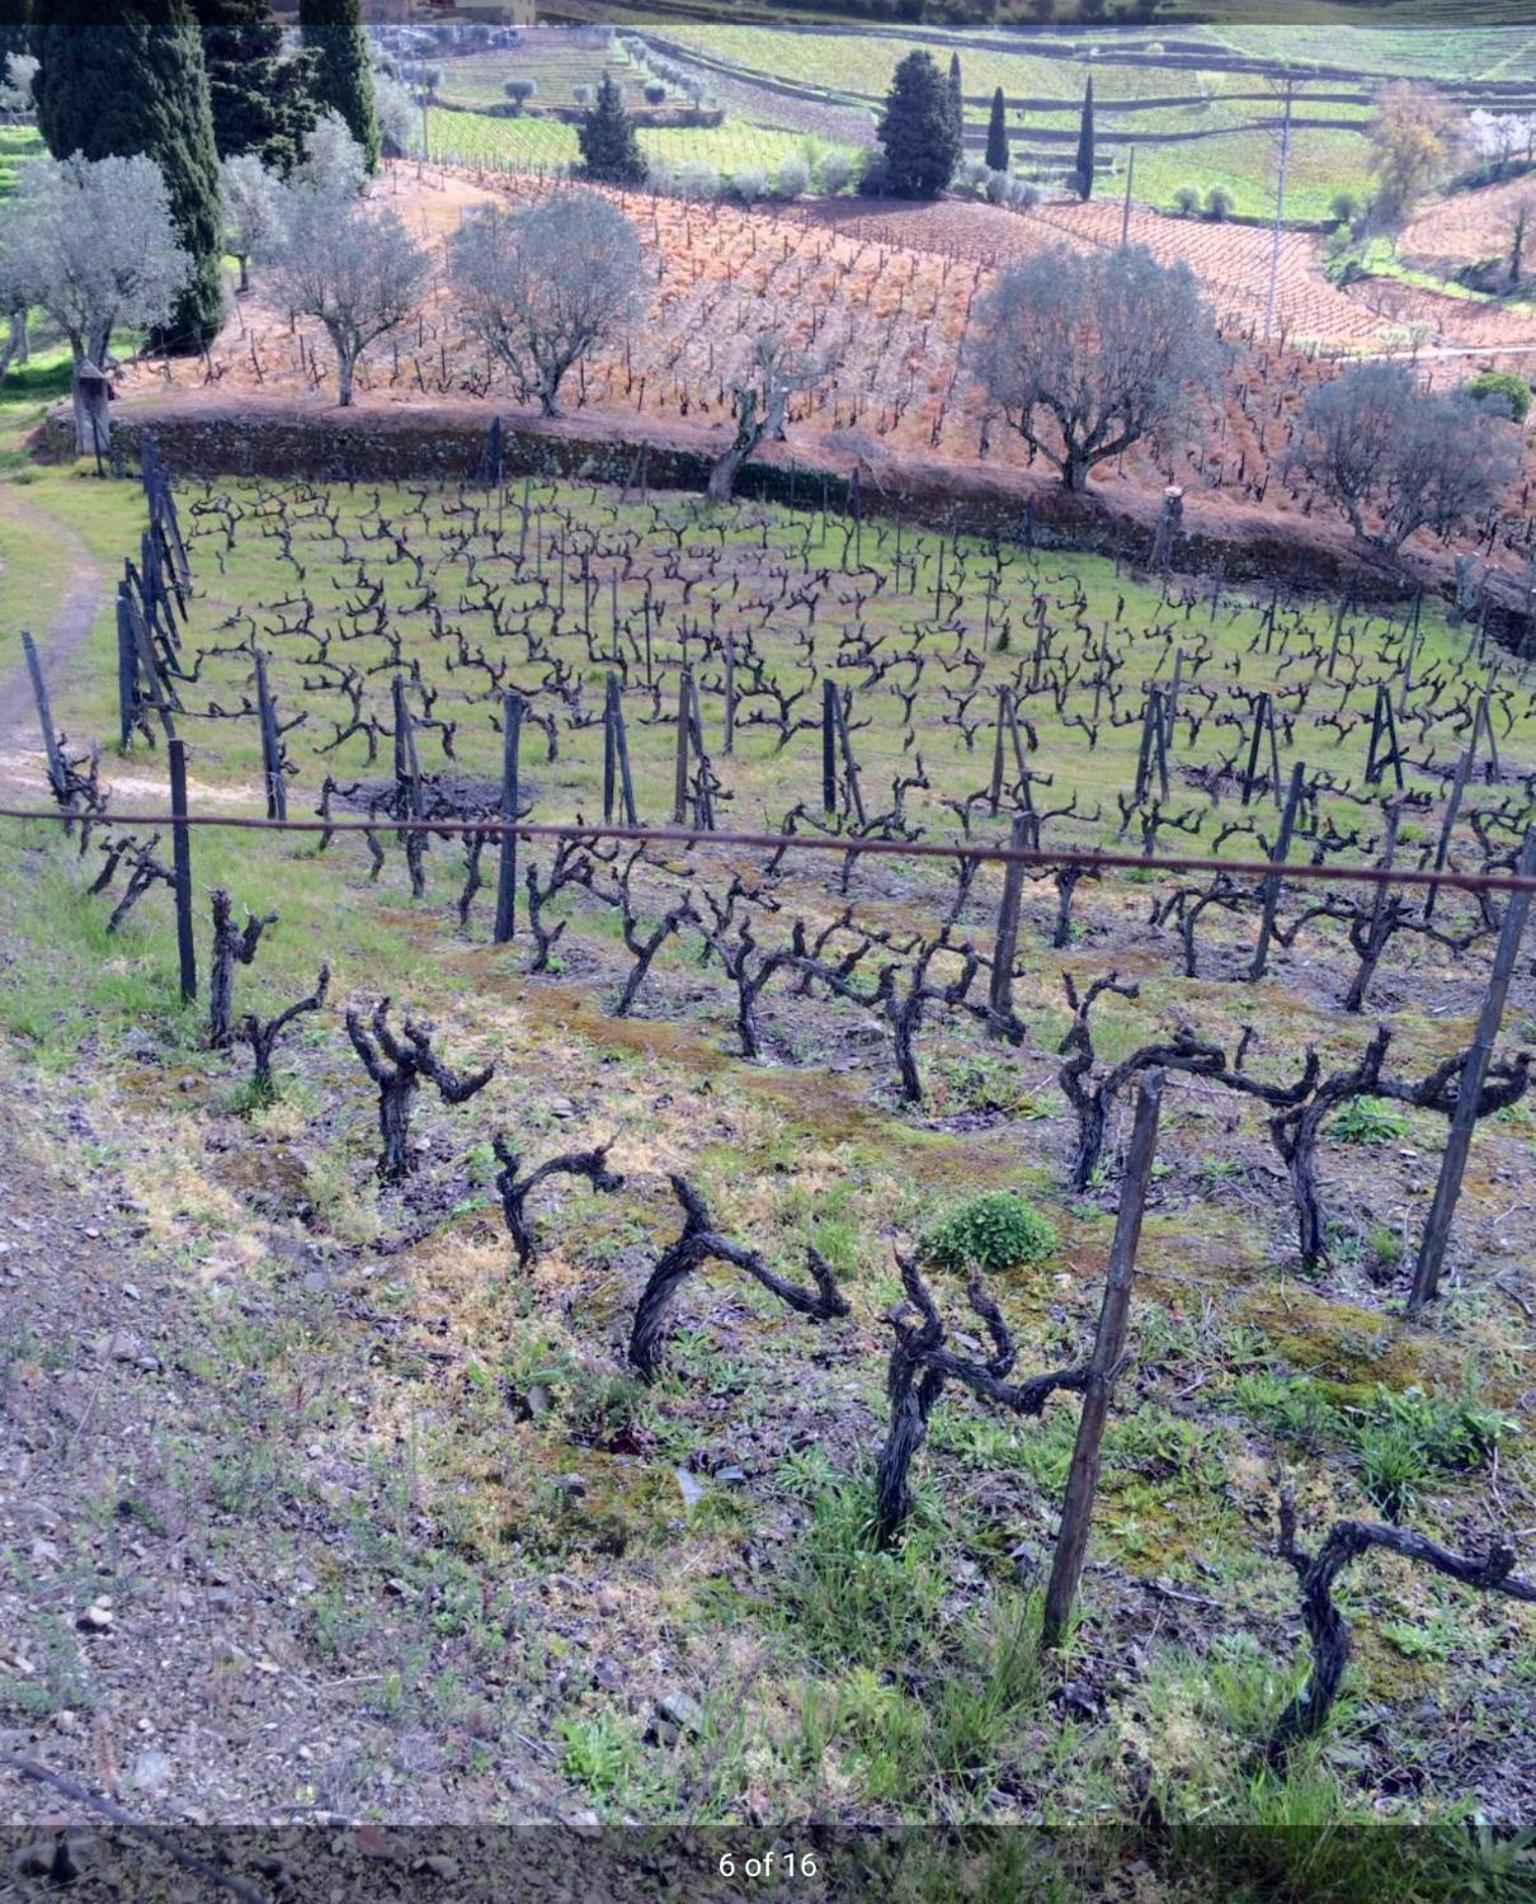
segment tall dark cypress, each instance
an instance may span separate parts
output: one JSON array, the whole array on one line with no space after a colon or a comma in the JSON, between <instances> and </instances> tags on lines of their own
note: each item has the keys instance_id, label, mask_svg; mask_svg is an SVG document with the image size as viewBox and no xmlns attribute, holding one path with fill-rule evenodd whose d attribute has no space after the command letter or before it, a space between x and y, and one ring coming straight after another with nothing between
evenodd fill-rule
<instances>
[{"instance_id":1,"label":"tall dark cypress","mask_svg":"<svg viewBox=\"0 0 1536 1904\"><path fill-rule=\"evenodd\" d=\"M369 172L376 169L382 148L366 36L362 27L358 0L300 0L299 15L303 44L317 55L314 95L321 111L338 111L364 153Z\"/></svg>"},{"instance_id":2,"label":"tall dark cypress","mask_svg":"<svg viewBox=\"0 0 1536 1904\"><path fill-rule=\"evenodd\" d=\"M160 340L167 348L191 349L216 333L222 313L221 254L218 170L207 79L198 30L181 0L48 0L47 22L33 28L33 48L41 63L35 90L39 130L51 153L61 158L80 152L90 159L141 154L153 160L163 173L179 240L193 260L194 274Z\"/></svg>"},{"instance_id":3,"label":"tall dark cypress","mask_svg":"<svg viewBox=\"0 0 1536 1904\"><path fill-rule=\"evenodd\" d=\"M1081 199L1086 202L1092 195L1094 176L1095 148L1093 85L1091 76L1087 82L1082 109L1077 151L1077 165L1078 187Z\"/></svg>"},{"instance_id":4,"label":"tall dark cypress","mask_svg":"<svg viewBox=\"0 0 1536 1904\"><path fill-rule=\"evenodd\" d=\"M1006 172L1009 167L1009 145L1006 121L1006 107L1003 89L1000 85L995 91L991 106L985 157L988 168L995 172Z\"/></svg>"},{"instance_id":5,"label":"tall dark cypress","mask_svg":"<svg viewBox=\"0 0 1536 1904\"><path fill-rule=\"evenodd\" d=\"M958 51L952 51L948 72L948 88L950 105L957 139L963 144L964 118L964 103L962 73Z\"/></svg>"},{"instance_id":6,"label":"tall dark cypress","mask_svg":"<svg viewBox=\"0 0 1536 1904\"><path fill-rule=\"evenodd\" d=\"M316 57L307 52L294 59L284 59L282 31L266 0L190 0L203 37L204 60L208 71L215 140L220 159L253 151L265 164L286 175L300 157L304 138L318 116L314 98Z\"/></svg>"}]
</instances>

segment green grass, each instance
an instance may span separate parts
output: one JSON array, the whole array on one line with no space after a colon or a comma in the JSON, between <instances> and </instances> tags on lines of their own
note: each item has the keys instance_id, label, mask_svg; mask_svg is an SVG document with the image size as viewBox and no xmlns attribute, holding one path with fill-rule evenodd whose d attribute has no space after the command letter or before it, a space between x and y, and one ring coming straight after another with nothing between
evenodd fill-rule
<instances>
[{"instance_id":1,"label":"green grass","mask_svg":"<svg viewBox=\"0 0 1536 1904\"><path fill-rule=\"evenodd\" d=\"M428 139L434 157L466 164L522 170L555 170L579 164L578 128L558 121L529 117L505 118L445 109L432 112ZM637 137L648 161L671 167L689 163L711 167L727 180L744 170L771 172L787 159L804 158L811 166L833 146L794 131L777 131L730 121L719 127L641 127Z\"/></svg>"}]
</instances>

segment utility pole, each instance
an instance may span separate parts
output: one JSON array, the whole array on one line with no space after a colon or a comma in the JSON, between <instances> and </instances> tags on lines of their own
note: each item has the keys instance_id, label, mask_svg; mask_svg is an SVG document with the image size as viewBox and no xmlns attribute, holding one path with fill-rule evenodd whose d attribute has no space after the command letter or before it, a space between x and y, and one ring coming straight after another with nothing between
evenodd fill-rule
<instances>
[{"instance_id":1,"label":"utility pole","mask_svg":"<svg viewBox=\"0 0 1536 1904\"><path fill-rule=\"evenodd\" d=\"M1270 342L1276 314L1279 270L1290 150L1294 80L1286 75L1275 218L1263 338L1266 345Z\"/></svg>"},{"instance_id":2,"label":"utility pole","mask_svg":"<svg viewBox=\"0 0 1536 1904\"><path fill-rule=\"evenodd\" d=\"M1135 148L1133 144L1129 149L1126 183L1122 215L1120 244L1122 250L1129 246L1130 223L1135 159Z\"/></svg>"}]
</instances>

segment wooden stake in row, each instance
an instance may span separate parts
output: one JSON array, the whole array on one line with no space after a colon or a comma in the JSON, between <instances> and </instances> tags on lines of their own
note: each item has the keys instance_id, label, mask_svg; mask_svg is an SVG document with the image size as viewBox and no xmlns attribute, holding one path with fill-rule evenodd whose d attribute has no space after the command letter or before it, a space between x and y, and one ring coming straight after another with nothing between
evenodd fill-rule
<instances>
[{"instance_id":1,"label":"wooden stake in row","mask_svg":"<svg viewBox=\"0 0 1536 1904\"><path fill-rule=\"evenodd\" d=\"M259 649L253 647L254 667L263 760L267 818L281 820L287 819L286 782L280 732L275 705L269 685L265 658Z\"/></svg>"},{"instance_id":2,"label":"wooden stake in row","mask_svg":"<svg viewBox=\"0 0 1536 1904\"><path fill-rule=\"evenodd\" d=\"M829 815L845 810L862 826L866 823L866 813L859 782L859 770L853 753L844 699L830 676L823 677L822 749L823 809ZM839 798L838 773L839 757L843 768L843 799Z\"/></svg>"},{"instance_id":3,"label":"wooden stake in row","mask_svg":"<svg viewBox=\"0 0 1536 1904\"><path fill-rule=\"evenodd\" d=\"M611 670L606 677L604 720L603 811L605 824L613 822L616 794L622 793L624 824L633 827L638 824L620 687L617 677Z\"/></svg>"},{"instance_id":4,"label":"wooden stake in row","mask_svg":"<svg viewBox=\"0 0 1536 1904\"><path fill-rule=\"evenodd\" d=\"M1266 691L1259 693L1255 706L1255 720L1246 767L1242 781L1242 806L1247 806L1260 781L1258 766L1260 755L1266 736L1269 744L1270 773L1269 780L1277 805L1282 801L1278 744L1272 696Z\"/></svg>"},{"instance_id":5,"label":"wooden stake in row","mask_svg":"<svg viewBox=\"0 0 1536 1904\"><path fill-rule=\"evenodd\" d=\"M1393 769L1398 790L1402 791L1406 784L1391 697L1385 685L1378 684L1376 691L1365 777L1368 785L1378 785L1388 768Z\"/></svg>"},{"instance_id":6,"label":"wooden stake in row","mask_svg":"<svg viewBox=\"0 0 1536 1904\"><path fill-rule=\"evenodd\" d=\"M1483 1089L1499 1030L1531 903L1529 890L1511 893L1475 1035L1458 1086L1454 1112L1436 1189L1420 1246L1407 1305L1408 1317L1417 1317L1425 1304L1436 1296L1452 1221L1459 1198ZM1525 879L1536 877L1536 829L1534 825L1527 834L1516 872Z\"/></svg>"},{"instance_id":7,"label":"wooden stake in row","mask_svg":"<svg viewBox=\"0 0 1536 1904\"><path fill-rule=\"evenodd\" d=\"M715 823L712 794L712 771L704 745L699 699L692 669L686 666L680 673L675 759L673 825L687 824L691 796L696 825L704 830L712 830ZM695 769L690 778L690 765Z\"/></svg>"}]
</instances>

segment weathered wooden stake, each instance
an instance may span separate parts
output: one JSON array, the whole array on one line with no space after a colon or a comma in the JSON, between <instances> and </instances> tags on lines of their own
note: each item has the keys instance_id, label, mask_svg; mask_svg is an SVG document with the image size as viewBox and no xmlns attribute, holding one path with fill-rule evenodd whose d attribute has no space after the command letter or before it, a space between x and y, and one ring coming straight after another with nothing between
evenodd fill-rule
<instances>
[{"instance_id":1,"label":"weathered wooden stake","mask_svg":"<svg viewBox=\"0 0 1536 1904\"><path fill-rule=\"evenodd\" d=\"M509 693L503 697L503 767L500 814L509 827L500 836L496 912L493 939L498 944L510 941L515 931L517 868L517 838L510 825L519 817L519 767L520 733L525 704L521 694Z\"/></svg>"},{"instance_id":2,"label":"weathered wooden stake","mask_svg":"<svg viewBox=\"0 0 1536 1904\"><path fill-rule=\"evenodd\" d=\"M173 858L181 998L184 1003L194 1002L197 996L196 950L192 911L192 880L189 827L185 823L188 807L185 743L173 737L168 744L171 806L173 817Z\"/></svg>"},{"instance_id":3,"label":"weathered wooden stake","mask_svg":"<svg viewBox=\"0 0 1536 1904\"><path fill-rule=\"evenodd\" d=\"M1453 1217L1459 1197L1482 1091L1502 1019L1507 996L1530 907L1530 892L1518 891L1510 894L1489 984L1480 1013L1477 1028L1458 1087L1456 1102L1440 1173L1418 1254L1406 1312L1413 1319L1436 1294ZM1536 828L1529 829L1517 869L1521 878L1536 876Z\"/></svg>"},{"instance_id":4,"label":"weathered wooden stake","mask_svg":"<svg viewBox=\"0 0 1536 1904\"><path fill-rule=\"evenodd\" d=\"M281 741L274 705L270 691L264 655L258 650L254 650L254 665L266 789L267 817L282 820L287 818L285 777L283 769Z\"/></svg>"},{"instance_id":5,"label":"weathered wooden stake","mask_svg":"<svg viewBox=\"0 0 1536 1904\"><path fill-rule=\"evenodd\" d=\"M1276 873L1265 880L1263 910L1259 935L1248 977L1254 983L1264 976L1282 887L1282 876ZM1299 761L1294 764L1275 849L1270 858L1282 864L1287 858L1305 790L1305 765Z\"/></svg>"},{"instance_id":6,"label":"weathered wooden stake","mask_svg":"<svg viewBox=\"0 0 1536 1904\"><path fill-rule=\"evenodd\" d=\"M1473 745L1464 750L1458 762L1437 845L1434 866L1436 872L1442 871L1446 865L1453 831L1472 768L1475 748L1475 731ZM1424 918L1427 923L1433 917L1439 894L1439 886L1431 885L1427 890L1424 907Z\"/></svg>"},{"instance_id":7,"label":"weathered wooden stake","mask_svg":"<svg viewBox=\"0 0 1536 1904\"><path fill-rule=\"evenodd\" d=\"M62 802L66 798L67 777L54 728L49 697L32 635L22 630L21 638L41 726L49 781L56 799Z\"/></svg>"},{"instance_id":8,"label":"weathered wooden stake","mask_svg":"<svg viewBox=\"0 0 1536 1904\"><path fill-rule=\"evenodd\" d=\"M823 808L825 813L832 814L837 808L836 765L836 722L835 711L836 689L829 675L823 678L822 737L822 776Z\"/></svg>"},{"instance_id":9,"label":"weathered wooden stake","mask_svg":"<svg viewBox=\"0 0 1536 1904\"><path fill-rule=\"evenodd\" d=\"M1152 1069L1141 1082L1094 1349L1082 1406L1044 1610L1041 1647L1054 1650L1064 1639L1077 1596L1086 1555L1101 1462L1101 1446L1108 1410L1124 1354L1136 1257L1155 1150L1164 1074Z\"/></svg>"},{"instance_id":10,"label":"weathered wooden stake","mask_svg":"<svg viewBox=\"0 0 1536 1904\"><path fill-rule=\"evenodd\" d=\"M129 746L139 712L137 651L130 606L125 585L120 584L116 601L117 621L118 673L120 744L125 752Z\"/></svg>"},{"instance_id":11,"label":"weathered wooden stake","mask_svg":"<svg viewBox=\"0 0 1536 1904\"><path fill-rule=\"evenodd\" d=\"M684 668L679 678L674 784L673 826L683 826L687 818L688 773L692 719L692 681L690 669Z\"/></svg>"},{"instance_id":12,"label":"weathered wooden stake","mask_svg":"<svg viewBox=\"0 0 1536 1904\"><path fill-rule=\"evenodd\" d=\"M1012 1011L1013 966L1017 950L1019 919L1025 868L1020 861L1005 862L1003 891L998 914L989 991L989 1007L1000 1017L1007 1017ZM1019 812L1013 818L1009 844L1012 850L1022 850L1036 842L1038 823L1032 814Z\"/></svg>"}]
</instances>

